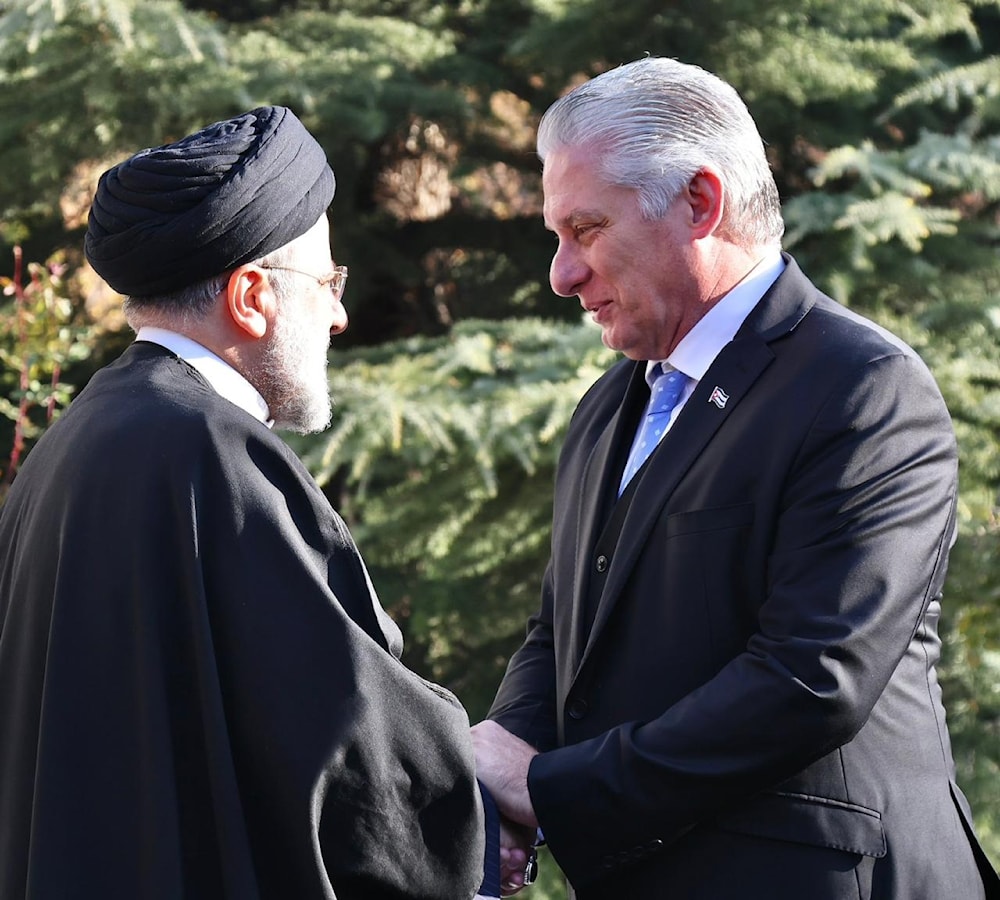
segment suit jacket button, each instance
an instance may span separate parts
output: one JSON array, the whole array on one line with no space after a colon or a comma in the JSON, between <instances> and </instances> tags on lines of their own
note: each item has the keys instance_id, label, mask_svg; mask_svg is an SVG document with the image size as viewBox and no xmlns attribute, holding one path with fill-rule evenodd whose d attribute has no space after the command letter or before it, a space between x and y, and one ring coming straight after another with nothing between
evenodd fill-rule
<instances>
[{"instance_id":1,"label":"suit jacket button","mask_svg":"<svg viewBox=\"0 0 1000 900\"><path fill-rule=\"evenodd\" d=\"M608 566L608 560L607 556L603 555L599 555L596 560L596 568L597 572L601 573L605 572Z\"/></svg>"},{"instance_id":2,"label":"suit jacket button","mask_svg":"<svg viewBox=\"0 0 1000 900\"><path fill-rule=\"evenodd\" d=\"M568 709L568 713L570 717L576 720L582 719L589 712L589 703L584 699L580 698L572 701Z\"/></svg>"}]
</instances>

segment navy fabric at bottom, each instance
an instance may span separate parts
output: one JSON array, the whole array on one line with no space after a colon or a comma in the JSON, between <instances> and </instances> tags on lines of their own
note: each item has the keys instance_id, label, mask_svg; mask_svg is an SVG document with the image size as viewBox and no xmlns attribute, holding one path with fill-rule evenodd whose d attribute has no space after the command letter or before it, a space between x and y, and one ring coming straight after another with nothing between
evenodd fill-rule
<instances>
[{"instance_id":1,"label":"navy fabric at bottom","mask_svg":"<svg viewBox=\"0 0 1000 900\"><path fill-rule=\"evenodd\" d=\"M500 852L499 815L495 802L487 789L480 783L480 789L482 796L484 811L486 841L484 863L484 879L478 893L483 897L497 898L501 897L500 886Z\"/></svg>"}]
</instances>

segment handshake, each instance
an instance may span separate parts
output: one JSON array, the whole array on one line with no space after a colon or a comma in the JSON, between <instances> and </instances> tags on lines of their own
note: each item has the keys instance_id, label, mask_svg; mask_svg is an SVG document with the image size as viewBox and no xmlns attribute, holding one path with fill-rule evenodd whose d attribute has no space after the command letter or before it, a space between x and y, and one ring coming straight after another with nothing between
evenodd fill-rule
<instances>
[{"instance_id":1,"label":"handshake","mask_svg":"<svg viewBox=\"0 0 1000 900\"><path fill-rule=\"evenodd\" d=\"M486 720L474 726L471 731L476 761L478 779L490 793L500 813L500 877L501 897L511 896L532 883L537 875L538 822L528 793L527 778L529 763L538 751L493 721Z\"/></svg>"}]
</instances>

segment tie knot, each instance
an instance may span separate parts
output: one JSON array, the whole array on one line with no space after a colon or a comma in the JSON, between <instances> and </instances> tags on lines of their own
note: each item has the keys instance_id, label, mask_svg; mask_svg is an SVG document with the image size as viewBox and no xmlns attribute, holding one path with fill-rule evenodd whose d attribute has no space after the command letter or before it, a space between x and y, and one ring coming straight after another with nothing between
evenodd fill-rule
<instances>
[{"instance_id":1,"label":"tie knot","mask_svg":"<svg viewBox=\"0 0 1000 900\"><path fill-rule=\"evenodd\" d=\"M676 404L685 385L686 377L683 373L671 367L665 367L661 365L661 371L655 378L651 386L651 396L647 414L652 415L661 414L671 411Z\"/></svg>"}]
</instances>

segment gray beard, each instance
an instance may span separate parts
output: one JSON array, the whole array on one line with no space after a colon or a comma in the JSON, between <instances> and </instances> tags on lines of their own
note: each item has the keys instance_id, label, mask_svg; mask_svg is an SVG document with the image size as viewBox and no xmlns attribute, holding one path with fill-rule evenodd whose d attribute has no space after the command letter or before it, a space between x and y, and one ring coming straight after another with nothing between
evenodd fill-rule
<instances>
[{"instance_id":1,"label":"gray beard","mask_svg":"<svg viewBox=\"0 0 1000 900\"><path fill-rule=\"evenodd\" d=\"M332 405L329 393L327 352L329 345L329 335L320 336L304 315L289 314L289 303L275 321L275 326L253 380L255 385L267 403L276 428L284 429L303 434L318 432L328 428L332 415Z\"/></svg>"}]
</instances>

